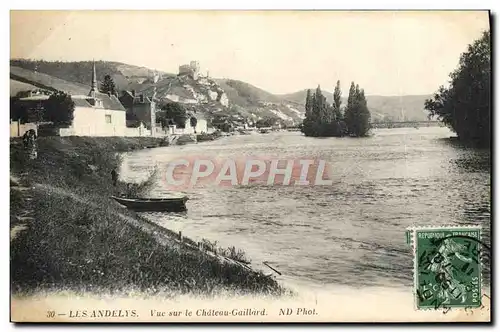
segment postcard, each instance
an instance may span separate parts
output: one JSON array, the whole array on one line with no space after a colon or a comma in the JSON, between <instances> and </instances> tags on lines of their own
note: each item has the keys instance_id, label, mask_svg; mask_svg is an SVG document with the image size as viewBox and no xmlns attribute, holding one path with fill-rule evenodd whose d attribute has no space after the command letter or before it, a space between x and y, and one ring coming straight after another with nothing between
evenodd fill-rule
<instances>
[{"instance_id":1,"label":"postcard","mask_svg":"<svg viewBox=\"0 0 500 332\"><path fill-rule=\"evenodd\" d=\"M490 12L482 11L115 11L10 11L10 255L11 323L29 323L326 322L332 323L441 322L491 322L491 65Z\"/></svg>"}]
</instances>

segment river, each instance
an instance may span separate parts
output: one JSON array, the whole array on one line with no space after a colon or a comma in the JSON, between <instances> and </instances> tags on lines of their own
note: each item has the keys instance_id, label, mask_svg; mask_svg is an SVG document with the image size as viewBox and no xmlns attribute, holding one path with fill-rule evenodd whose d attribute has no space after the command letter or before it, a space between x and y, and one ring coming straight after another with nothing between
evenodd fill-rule
<instances>
[{"instance_id":1,"label":"river","mask_svg":"<svg viewBox=\"0 0 500 332\"><path fill-rule=\"evenodd\" d=\"M389 287L406 288L411 286L413 273L411 248L405 241L406 227L417 225L481 225L484 231L483 240L490 244L490 153L486 150L475 150L462 147L448 139L453 133L442 127L379 129L370 138L307 138L296 132L283 132L225 137L211 142L131 152L125 155L120 176L127 181L137 181L143 179L155 164L164 172L168 161L184 156L211 155L220 158L237 158L247 155L275 155L283 159L290 158L313 157L328 161L332 166L333 185L324 186L273 186L259 185L224 187L212 186L184 190L190 197L187 214L146 214L152 221L196 240L206 239L217 242L221 246L235 246L244 250L253 263L266 261L282 273L288 282L315 287L342 285L353 287ZM162 178L158 180L150 195L161 197L167 193ZM483 272L485 279L489 280L488 273Z\"/></svg>"}]
</instances>

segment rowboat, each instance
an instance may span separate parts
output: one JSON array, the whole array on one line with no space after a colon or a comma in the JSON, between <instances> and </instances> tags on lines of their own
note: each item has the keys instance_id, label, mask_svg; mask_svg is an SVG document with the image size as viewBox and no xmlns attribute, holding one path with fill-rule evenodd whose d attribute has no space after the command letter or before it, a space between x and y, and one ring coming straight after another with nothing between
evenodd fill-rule
<instances>
[{"instance_id":1,"label":"rowboat","mask_svg":"<svg viewBox=\"0 0 500 332\"><path fill-rule=\"evenodd\" d=\"M110 196L120 204L126 207L131 210L141 212L181 212L187 210L186 206L186 202L189 198L185 196L184 197L162 198L130 198L124 197Z\"/></svg>"}]
</instances>

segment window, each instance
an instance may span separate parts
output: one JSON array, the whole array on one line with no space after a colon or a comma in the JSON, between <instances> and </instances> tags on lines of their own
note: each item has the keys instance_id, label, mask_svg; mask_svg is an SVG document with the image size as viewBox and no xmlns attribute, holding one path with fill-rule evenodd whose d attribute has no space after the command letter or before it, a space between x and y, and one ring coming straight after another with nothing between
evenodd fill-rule
<instances>
[{"instance_id":1,"label":"window","mask_svg":"<svg viewBox=\"0 0 500 332\"><path fill-rule=\"evenodd\" d=\"M105 115L106 124L107 123L112 123L111 115Z\"/></svg>"}]
</instances>

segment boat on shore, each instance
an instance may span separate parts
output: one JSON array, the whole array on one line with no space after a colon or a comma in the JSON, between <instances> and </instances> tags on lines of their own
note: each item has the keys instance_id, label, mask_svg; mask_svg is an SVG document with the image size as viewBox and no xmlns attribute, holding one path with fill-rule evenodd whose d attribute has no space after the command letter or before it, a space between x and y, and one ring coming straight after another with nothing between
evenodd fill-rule
<instances>
[{"instance_id":1,"label":"boat on shore","mask_svg":"<svg viewBox=\"0 0 500 332\"><path fill-rule=\"evenodd\" d=\"M182 197L160 198L135 198L123 197L111 196L115 201L131 210L139 212L182 212L187 210L186 203L189 198L186 196Z\"/></svg>"}]
</instances>

